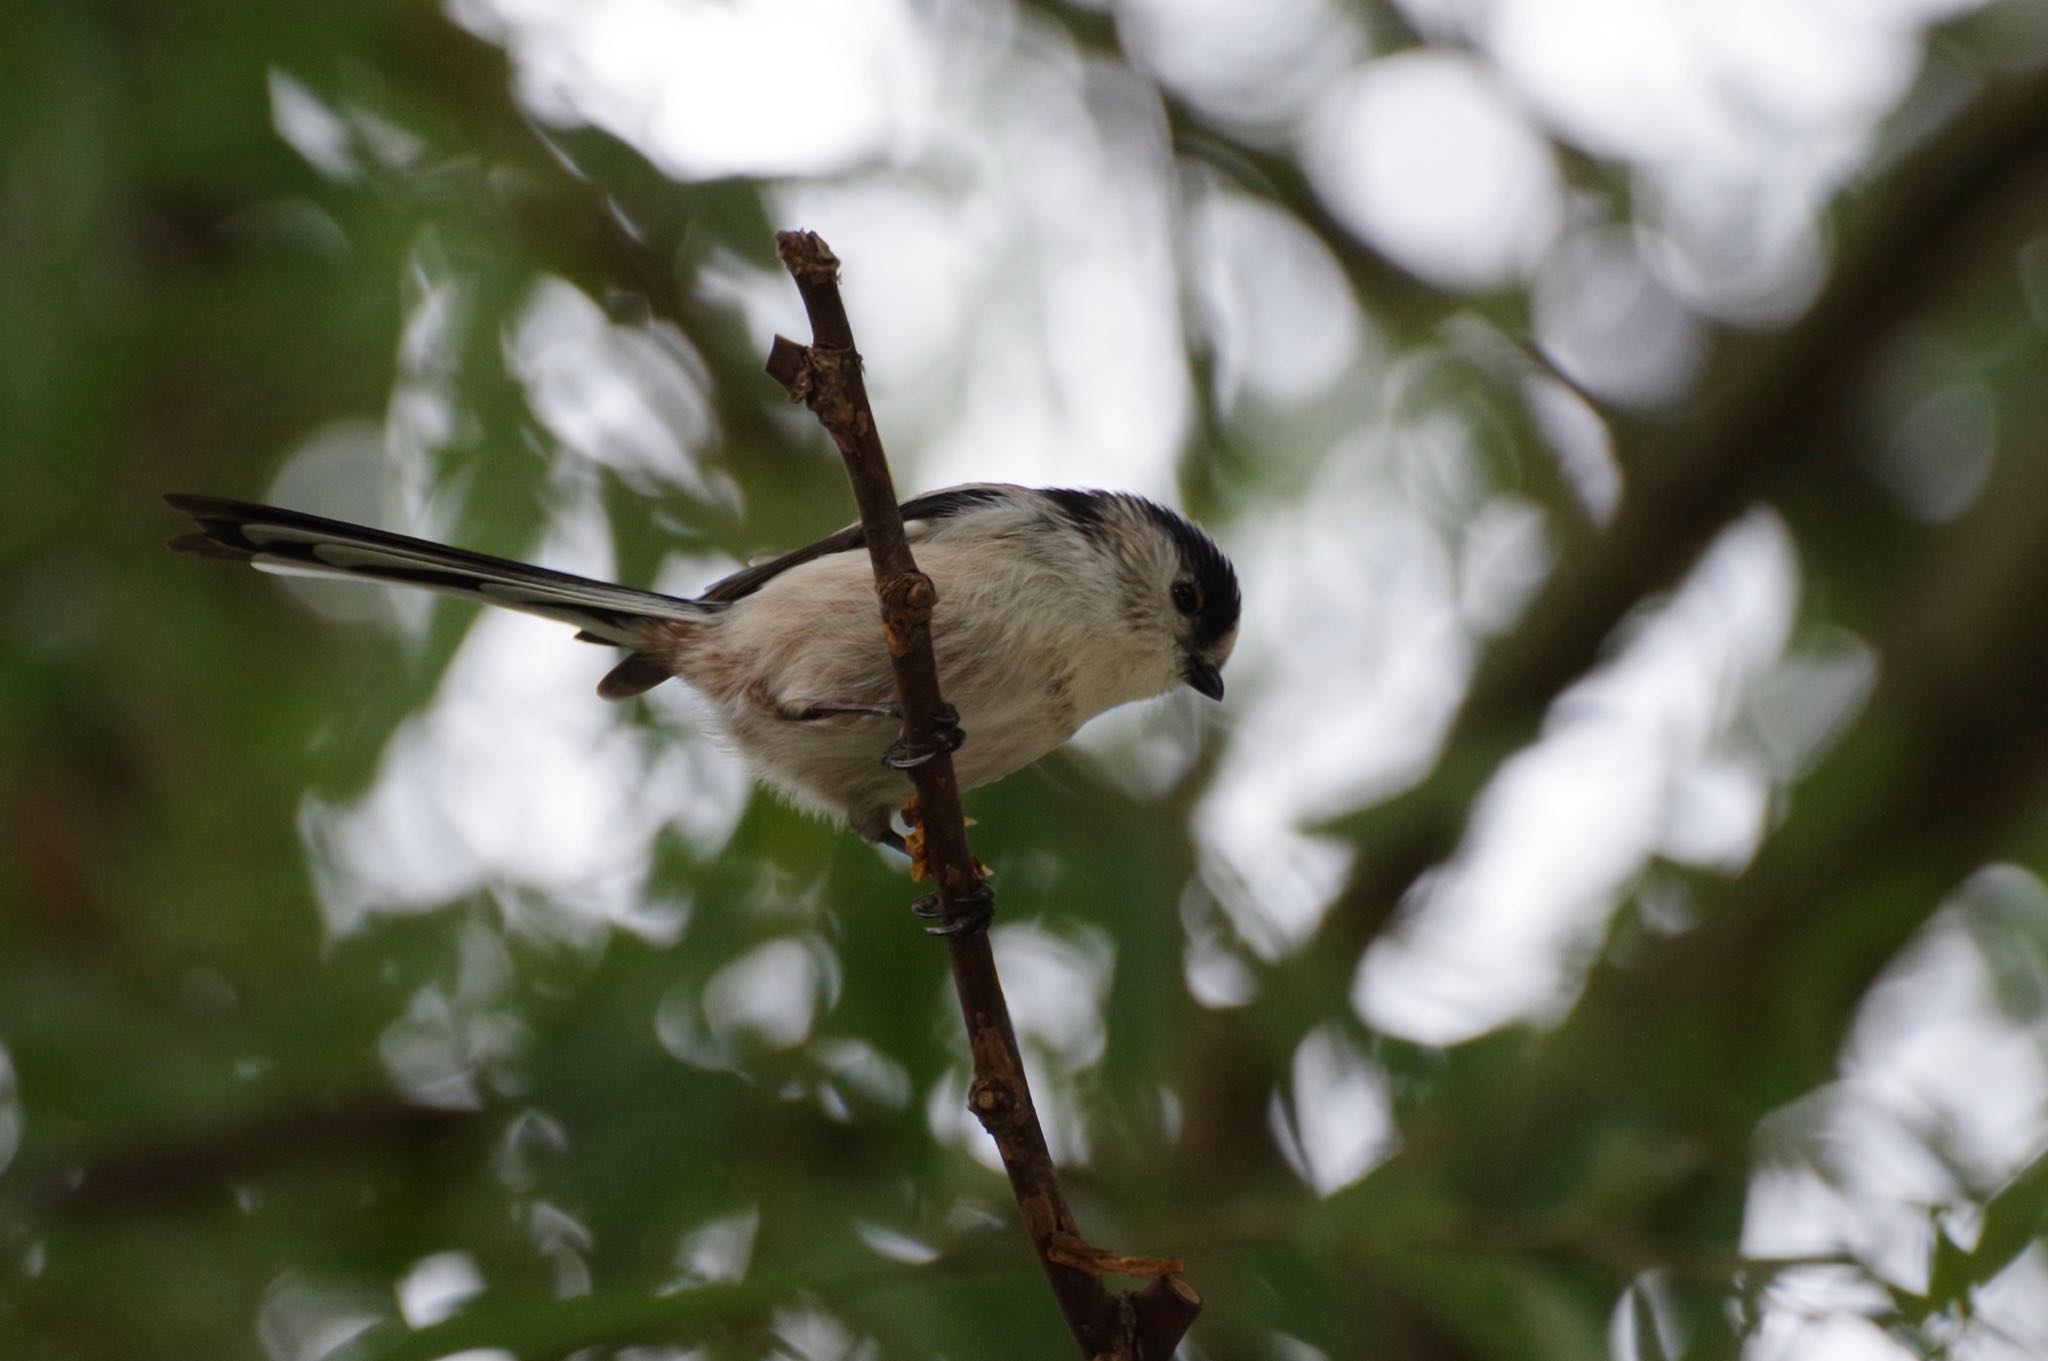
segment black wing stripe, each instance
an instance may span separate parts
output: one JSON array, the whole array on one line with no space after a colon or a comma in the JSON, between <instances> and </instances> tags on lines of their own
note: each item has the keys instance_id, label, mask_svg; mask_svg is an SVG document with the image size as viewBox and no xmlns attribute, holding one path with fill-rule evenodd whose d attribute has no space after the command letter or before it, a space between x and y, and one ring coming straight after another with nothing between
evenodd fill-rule
<instances>
[{"instance_id":1,"label":"black wing stripe","mask_svg":"<svg viewBox=\"0 0 2048 1361\"><path fill-rule=\"evenodd\" d=\"M728 602L750 595L776 576L805 563L838 553L856 551L866 547L865 530L856 523L803 548L796 549L743 569L713 583L698 598L706 602ZM924 494L899 504L905 523L940 521L1006 497L1012 489L990 485L967 485Z\"/></svg>"},{"instance_id":2,"label":"black wing stripe","mask_svg":"<svg viewBox=\"0 0 2048 1361\"><path fill-rule=\"evenodd\" d=\"M966 485L924 494L902 503L900 508L906 522L918 520L928 521L945 519L1004 499L1012 494L1013 488L993 485Z\"/></svg>"},{"instance_id":3,"label":"black wing stripe","mask_svg":"<svg viewBox=\"0 0 2048 1361\"><path fill-rule=\"evenodd\" d=\"M706 602L728 603L753 593L769 580L792 568L825 556L865 547L865 535L861 526L855 525L839 531L806 547L790 551L764 562L750 566L714 582L701 593L699 599Z\"/></svg>"}]
</instances>

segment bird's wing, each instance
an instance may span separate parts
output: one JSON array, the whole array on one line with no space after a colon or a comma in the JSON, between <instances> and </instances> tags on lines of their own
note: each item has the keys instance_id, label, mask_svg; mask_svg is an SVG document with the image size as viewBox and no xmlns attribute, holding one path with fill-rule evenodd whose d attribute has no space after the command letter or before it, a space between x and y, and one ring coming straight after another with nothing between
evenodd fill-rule
<instances>
[{"instance_id":1,"label":"bird's wing","mask_svg":"<svg viewBox=\"0 0 2048 1361\"><path fill-rule=\"evenodd\" d=\"M867 545L863 526L853 524L804 547L785 552L731 574L711 584L697 598L705 603L730 602L756 592L769 580L797 566L829 555L860 550ZM908 538L913 544L930 533L934 525L969 510L1015 494L1019 489L1001 484L966 484L921 495L900 504Z\"/></svg>"}]
</instances>

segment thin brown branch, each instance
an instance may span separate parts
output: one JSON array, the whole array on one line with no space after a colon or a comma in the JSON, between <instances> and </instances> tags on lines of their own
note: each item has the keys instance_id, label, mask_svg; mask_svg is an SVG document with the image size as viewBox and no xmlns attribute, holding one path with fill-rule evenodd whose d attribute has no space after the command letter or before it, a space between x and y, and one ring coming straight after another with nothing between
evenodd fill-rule
<instances>
[{"instance_id":1,"label":"thin brown branch","mask_svg":"<svg viewBox=\"0 0 2048 1361\"><path fill-rule=\"evenodd\" d=\"M990 891L970 850L950 751L939 735L944 710L929 633L937 589L918 569L907 542L893 484L861 375L861 363L838 287L838 261L820 237L807 231L777 233L778 252L803 298L814 338L808 348L778 336L766 368L817 415L842 454L866 534L903 718L902 749L930 755L912 769L926 856L943 920L960 922L985 909ZM1176 1275L1166 1276L1133 1293L1110 1293L1095 1272L1072 1265L1080 1238L1037 1116L987 934L977 930L948 937L952 975L969 1039L974 1076L967 1104L998 1146L1021 1216L1061 1312L1084 1357L1126 1361L1168 1361L1201 1307L1199 1295Z\"/></svg>"}]
</instances>

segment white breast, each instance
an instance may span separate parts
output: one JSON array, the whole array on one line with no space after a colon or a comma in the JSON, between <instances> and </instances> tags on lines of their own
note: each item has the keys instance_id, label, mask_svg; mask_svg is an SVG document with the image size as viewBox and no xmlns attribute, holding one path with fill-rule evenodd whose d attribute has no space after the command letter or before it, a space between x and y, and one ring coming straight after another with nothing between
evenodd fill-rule
<instances>
[{"instance_id":1,"label":"white breast","mask_svg":"<svg viewBox=\"0 0 2048 1361\"><path fill-rule=\"evenodd\" d=\"M839 554L797 567L773 579L678 646L672 663L681 676L715 703L736 746L763 779L800 806L841 814L871 837L911 792L907 776L882 764L882 754L901 729L891 718L842 717L796 722L783 715L817 704L881 704L894 700L893 676L880 632L871 570L864 554ZM918 545L919 563L940 591L932 629L942 691L958 711L967 740L953 761L962 788L973 788L1005 777L1058 747L1088 718L1108 707L1165 690L1150 666L1076 666L1076 659L1118 657L1102 640L1122 624L1095 584L1027 538L998 538L963 544L935 540Z\"/></svg>"}]
</instances>

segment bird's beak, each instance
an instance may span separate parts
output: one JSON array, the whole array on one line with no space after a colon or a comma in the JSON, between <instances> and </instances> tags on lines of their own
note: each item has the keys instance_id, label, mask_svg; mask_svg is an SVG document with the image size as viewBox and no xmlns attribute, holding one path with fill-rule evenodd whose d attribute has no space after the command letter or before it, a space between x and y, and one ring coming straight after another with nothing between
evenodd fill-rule
<instances>
[{"instance_id":1,"label":"bird's beak","mask_svg":"<svg viewBox=\"0 0 2048 1361\"><path fill-rule=\"evenodd\" d=\"M1225 685L1219 667L1199 657L1190 656L1187 661L1184 680L1188 686L1212 700L1220 701L1225 695Z\"/></svg>"}]
</instances>

